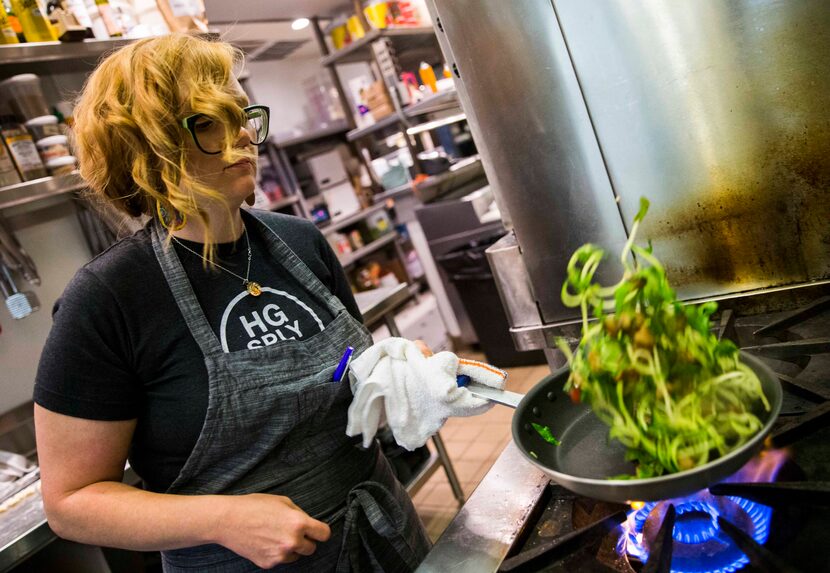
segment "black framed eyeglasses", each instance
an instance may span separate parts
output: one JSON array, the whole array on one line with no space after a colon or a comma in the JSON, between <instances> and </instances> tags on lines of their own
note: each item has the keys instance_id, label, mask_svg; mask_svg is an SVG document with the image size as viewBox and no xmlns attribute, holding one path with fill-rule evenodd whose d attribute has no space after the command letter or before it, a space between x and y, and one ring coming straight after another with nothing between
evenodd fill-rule
<instances>
[{"instance_id":1,"label":"black framed eyeglasses","mask_svg":"<svg viewBox=\"0 0 830 573\"><path fill-rule=\"evenodd\" d=\"M215 155L223 151L225 136L225 125L205 114L194 114L182 119L182 126L189 131L195 144L200 151L206 154ZM256 145L262 144L268 136L270 113L269 107L262 105L251 105L243 109L247 119L244 127L248 133L252 143Z\"/></svg>"}]
</instances>

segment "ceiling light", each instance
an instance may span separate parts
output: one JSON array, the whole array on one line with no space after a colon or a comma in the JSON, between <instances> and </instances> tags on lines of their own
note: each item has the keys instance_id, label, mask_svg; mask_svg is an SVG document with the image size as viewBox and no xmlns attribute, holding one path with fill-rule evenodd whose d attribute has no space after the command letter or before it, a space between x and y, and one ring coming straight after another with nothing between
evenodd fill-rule
<instances>
[{"instance_id":1,"label":"ceiling light","mask_svg":"<svg viewBox=\"0 0 830 573\"><path fill-rule=\"evenodd\" d=\"M301 30L309 26L310 22L308 18L298 18L291 23L291 28L296 31Z\"/></svg>"}]
</instances>

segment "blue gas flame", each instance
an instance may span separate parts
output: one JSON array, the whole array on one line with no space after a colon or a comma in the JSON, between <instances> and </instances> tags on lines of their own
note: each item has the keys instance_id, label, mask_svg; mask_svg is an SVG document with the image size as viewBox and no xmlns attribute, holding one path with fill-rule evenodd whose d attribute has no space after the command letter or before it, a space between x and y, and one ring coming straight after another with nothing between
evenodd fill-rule
<instances>
[{"instance_id":1,"label":"blue gas flame","mask_svg":"<svg viewBox=\"0 0 830 573\"><path fill-rule=\"evenodd\" d=\"M675 542L690 545L710 542L717 544L717 551L703 558L694 559L677 555L673 556L671 573L733 573L744 567L749 561L745 555L717 525L718 510L715 506L699 498L693 497L674 502L677 517L672 534ZM650 502L629 513L628 523L632 525L625 534L624 545L628 554L646 563L649 553L643 544L643 532L648 516L660 502ZM772 511L770 507L743 498L729 496L728 499L740 507L750 519L753 525L751 536L760 544L764 544L768 538Z\"/></svg>"}]
</instances>

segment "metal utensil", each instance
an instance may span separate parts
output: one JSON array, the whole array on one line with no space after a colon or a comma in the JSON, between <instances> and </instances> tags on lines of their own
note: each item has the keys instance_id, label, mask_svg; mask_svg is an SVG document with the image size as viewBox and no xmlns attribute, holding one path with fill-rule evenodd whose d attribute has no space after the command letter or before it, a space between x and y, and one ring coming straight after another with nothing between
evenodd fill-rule
<instances>
[{"instance_id":1,"label":"metal utensil","mask_svg":"<svg viewBox=\"0 0 830 573\"><path fill-rule=\"evenodd\" d=\"M584 404L574 404L562 390L568 375L568 368L562 369L542 380L524 396L473 384L466 386L473 394L488 400L515 408L512 424L513 440L523 455L561 486L581 495L611 502L648 501L675 498L693 493L721 481L741 468L761 447L780 411L783 397L779 380L765 364L751 355L741 352L741 360L758 375L763 391L771 406L768 412L761 408L756 413L763 423L762 429L746 443L725 455L693 469L647 479L607 479L611 476L633 474L634 464L625 460L624 445L608 439L608 427ZM550 445L532 428L531 423L546 425L561 442L559 446Z\"/></svg>"},{"instance_id":2,"label":"metal utensil","mask_svg":"<svg viewBox=\"0 0 830 573\"><path fill-rule=\"evenodd\" d=\"M0 243L2 243L4 249L14 260L16 264L8 265L12 268L19 271L27 281L36 286L41 285L41 280L38 273L37 268L33 260L23 248L6 220L0 215Z\"/></svg>"},{"instance_id":3,"label":"metal utensil","mask_svg":"<svg viewBox=\"0 0 830 573\"><path fill-rule=\"evenodd\" d=\"M12 317L16 319L21 319L28 316L40 308L40 304L35 294L31 292L21 292L19 291L8 267L4 264L0 263L0 288L5 299L6 305Z\"/></svg>"}]
</instances>

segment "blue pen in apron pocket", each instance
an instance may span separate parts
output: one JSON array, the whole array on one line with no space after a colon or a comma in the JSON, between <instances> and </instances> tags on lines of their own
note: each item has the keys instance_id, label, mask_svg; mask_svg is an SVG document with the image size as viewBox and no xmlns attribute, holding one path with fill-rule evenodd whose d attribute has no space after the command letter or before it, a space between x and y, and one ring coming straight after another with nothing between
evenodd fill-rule
<instances>
[{"instance_id":1,"label":"blue pen in apron pocket","mask_svg":"<svg viewBox=\"0 0 830 573\"><path fill-rule=\"evenodd\" d=\"M348 346L344 353L335 370L332 378L333 382L341 382L345 377L354 352L354 347Z\"/></svg>"}]
</instances>

